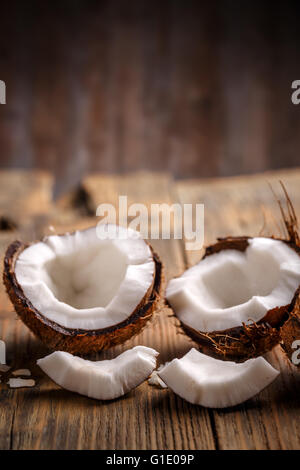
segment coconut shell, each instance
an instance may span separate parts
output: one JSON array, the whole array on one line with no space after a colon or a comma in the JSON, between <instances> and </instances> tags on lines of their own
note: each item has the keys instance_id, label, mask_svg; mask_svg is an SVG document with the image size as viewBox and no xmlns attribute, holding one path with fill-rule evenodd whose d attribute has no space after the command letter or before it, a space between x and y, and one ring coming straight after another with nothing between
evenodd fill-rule
<instances>
[{"instance_id":1,"label":"coconut shell","mask_svg":"<svg viewBox=\"0 0 300 470\"><path fill-rule=\"evenodd\" d=\"M229 361L242 362L262 355L269 351L281 341L281 333L280 329L287 319L292 311L296 296L296 294L291 304L271 309L266 314L259 322L255 322L248 324L243 324L236 327L220 331L204 332L195 330L181 322L181 326L184 332L192 338L199 346L200 351L215 358ZM236 250L244 252L249 245L248 240L252 237L229 237L218 239L217 243L207 247L203 258L227 249ZM286 243L300 255L299 249L293 242L284 240L279 240ZM297 320L299 334L298 337L300 340L300 320Z\"/></svg>"},{"instance_id":2,"label":"coconut shell","mask_svg":"<svg viewBox=\"0 0 300 470\"><path fill-rule=\"evenodd\" d=\"M46 318L41 312L36 309L25 295L16 278L15 271L15 264L18 257L23 250L29 246L19 241L15 241L8 246L4 260L4 265L3 280L10 299L13 304L16 311L22 320L41 341L50 348L56 350L61 350L77 354L87 354L104 350L124 342L140 332L144 327L155 311L159 306L161 297L163 276L162 273L162 264L158 256L151 248L155 265L155 274L153 283L142 300L131 315L123 322L104 329L92 330L72 329L64 327Z\"/></svg>"},{"instance_id":3,"label":"coconut shell","mask_svg":"<svg viewBox=\"0 0 300 470\"><path fill-rule=\"evenodd\" d=\"M286 353L291 362L300 367L300 363L295 362L293 355L295 353L299 350L299 344L294 344L295 341L300 341L300 287L295 295L291 306L291 310L288 317L287 321L283 325L280 330L281 339L282 341L281 345L283 349Z\"/></svg>"}]
</instances>

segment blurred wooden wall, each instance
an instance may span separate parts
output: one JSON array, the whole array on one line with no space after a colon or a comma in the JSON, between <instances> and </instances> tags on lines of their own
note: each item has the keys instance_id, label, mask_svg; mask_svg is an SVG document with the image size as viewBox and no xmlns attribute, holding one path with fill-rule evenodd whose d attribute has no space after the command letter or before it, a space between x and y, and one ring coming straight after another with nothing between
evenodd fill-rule
<instances>
[{"instance_id":1,"label":"blurred wooden wall","mask_svg":"<svg viewBox=\"0 0 300 470\"><path fill-rule=\"evenodd\" d=\"M165 0L160 1L124 0L15 1L1 2L0 31L0 79L7 83L7 105L0 105L0 167L48 168L56 175L58 192L79 180L81 176L92 171L119 172L143 168L161 171L170 171L177 177L199 177L258 172L267 169L299 165L300 123L300 106L291 104L291 82L300 78L299 48L300 44L299 2L279 1L273 2Z\"/></svg>"}]
</instances>

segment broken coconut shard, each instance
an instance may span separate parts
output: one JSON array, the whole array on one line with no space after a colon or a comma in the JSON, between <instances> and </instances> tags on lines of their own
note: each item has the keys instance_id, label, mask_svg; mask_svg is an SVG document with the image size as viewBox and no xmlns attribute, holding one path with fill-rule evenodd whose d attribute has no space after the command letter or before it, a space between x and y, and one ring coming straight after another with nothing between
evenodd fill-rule
<instances>
[{"instance_id":1,"label":"broken coconut shard","mask_svg":"<svg viewBox=\"0 0 300 470\"><path fill-rule=\"evenodd\" d=\"M181 277L171 280L165 293L169 304L180 321L183 330L199 344L200 350L206 354L225 360L240 362L263 354L270 350L283 339L285 350L291 355L294 351L291 346L295 339L300 339L300 325L299 316L300 252L296 215L284 187L288 210L287 214L279 204L287 232L287 239L280 239L260 237L230 237L219 239L217 243L208 247L202 260L196 265L185 272Z\"/></svg>"},{"instance_id":2,"label":"broken coconut shard","mask_svg":"<svg viewBox=\"0 0 300 470\"><path fill-rule=\"evenodd\" d=\"M158 369L153 371L148 380L148 384L152 386L155 386L159 388L166 389L167 387L167 386L161 379L158 374L168 363L167 361L167 363L160 365Z\"/></svg>"},{"instance_id":3,"label":"broken coconut shard","mask_svg":"<svg viewBox=\"0 0 300 470\"><path fill-rule=\"evenodd\" d=\"M62 351L57 351L37 361L40 368L56 383L66 389L93 398L103 400L109 400L117 398L127 393L131 390L135 388L147 379L156 367L156 359L158 352L153 349L142 346L137 346L120 354L117 358L110 360L104 360L95 362L83 359Z\"/></svg>"},{"instance_id":4,"label":"broken coconut shard","mask_svg":"<svg viewBox=\"0 0 300 470\"><path fill-rule=\"evenodd\" d=\"M16 241L8 247L4 262L4 281L7 291L16 311L27 326L50 348L83 354L103 350L125 341L140 331L159 306L162 286L162 264L148 243L143 240L138 232L120 227L114 227L121 236L113 239L104 237L110 226L104 225L68 234L50 236L41 241L29 245Z\"/></svg>"},{"instance_id":5,"label":"broken coconut shard","mask_svg":"<svg viewBox=\"0 0 300 470\"><path fill-rule=\"evenodd\" d=\"M8 382L6 383L8 384L10 388L17 388L30 387L34 387L35 385L35 381L32 379L14 378L10 378Z\"/></svg>"},{"instance_id":6,"label":"broken coconut shard","mask_svg":"<svg viewBox=\"0 0 300 470\"><path fill-rule=\"evenodd\" d=\"M251 359L241 364L215 359L199 352L193 348L182 359L175 359L158 372L158 374L167 386L182 398L192 403L211 408L223 408L237 405L253 397L272 382L279 374L263 357Z\"/></svg>"}]
</instances>

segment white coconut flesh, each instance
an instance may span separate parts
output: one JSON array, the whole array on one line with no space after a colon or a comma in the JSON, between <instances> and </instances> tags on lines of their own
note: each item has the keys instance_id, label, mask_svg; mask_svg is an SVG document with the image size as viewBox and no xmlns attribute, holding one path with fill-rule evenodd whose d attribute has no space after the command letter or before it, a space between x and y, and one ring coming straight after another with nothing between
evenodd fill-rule
<instances>
[{"instance_id":1,"label":"white coconut flesh","mask_svg":"<svg viewBox=\"0 0 300 470\"><path fill-rule=\"evenodd\" d=\"M218 360L203 354L193 348L182 359L175 359L163 368L158 374L166 385L175 393L184 399L191 403L213 408L223 408L237 405L249 399L254 396L267 386L278 376L279 372L275 369L262 357L251 359L243 363L239 364L233 362Z\"/></svg>"},{"instance_id":2,"label":"white coconut flesh","mask_svg":"<svg viewBox=\"0 0 300 470\"><path fill-rule=\"evenodd\" d=\"M136 387L146 380L156 367L156 359L158 352L153 349L142 346L138 346L128 350L111 360L93 361L86 360L63 351L57 351L37 361L39 366L52 380L65 389L96 399L107 400L118 398Z\"/></svg>"},{"instance_id":3,"label":"white coconut flesh","mask_svg":"<svg viewBox=\"0 0 300 470\"><path fill-rule=\"evenodd\" d=\"M17 259L15 267L16 278L25 295L36 309L50 320L66 328L92 330L105 328L118 324L125 320L131 315L147 293L153 283L155 272L155 265L150 248L137 231L116 226L102 225L82 231L78 231L60 236L50 236L41 241L30 246L23 251Z\"/></svg>"},{"instance_id":4,"label":"white coconut flesh","mask_svg":"<svg viewBox=\"0 0 300 470\"><path fill-rule=\"evenodd\" d=\"M164 364L162 364L160 365L157 370L154 370L148 380L148 384L151 385L159 387L165 389L163 388L167 388L167 386L161 379L158 374L168 363L168 362Z\"/></svg>"},{"instance_id":5,"label":"white coconut flesh","mask_svg":"<svg viewBox=\"0 0 300 470\"><path fill-rule=\"evenodd\" d=\"M289 305L300 283L300 257L294 250L281 241L258 237L249 240L249 245L243 253L237 250L226 250L207 256L196 265L185 272L181 277L171 280L167 286L166 295L168 301L179 319L186 325L196 330L204 332L221 331L261 320L271 308Z\"/></svg>"}]
</instances>

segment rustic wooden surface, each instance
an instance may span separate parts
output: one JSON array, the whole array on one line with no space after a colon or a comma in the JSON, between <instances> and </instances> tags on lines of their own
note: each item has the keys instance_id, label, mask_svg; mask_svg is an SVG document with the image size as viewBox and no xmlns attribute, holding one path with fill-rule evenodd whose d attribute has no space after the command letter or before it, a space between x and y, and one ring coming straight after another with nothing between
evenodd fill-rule
<instances>
[{"instance_id":1,"label":"rustic wooden surface","mask_svg":"<svg viewBox=\"0 0 300 470\"><path fill-rule=\"evenodd\" d=\"M0 106L0 167L45 168L56 174L56 188L59 192L92 171L117 173L144 169L170 172L178 177L207 177L259 172L266 170L299 165L300 125L300 107L291 103L291 83L300 77L299 44L300 35L298 23L300 4L296 0L269 2L254 0L250 2L182 0L96 0L25 1L11 0L1 4L0 53L0 79L5 81L7 88L7 104Z\"/></svg>"},{"instance_id":2,"label":"rustic wooden surface","mask_svg":"<svg viewBox=\"0 0 300 470\"><path fill-rule=\"evenodd\" d=\"M274 383L256 397L237 407L224 410L211 410L188 404L170 391L157 389L145 383L123 398L109 402L99 402L63 390L44 375L35 364L36 360L49 352L28 330L16 316L1 287L0 294L0 336L7 344L8 362L14 367L30 368L37 383L36 388L12 390L3 382L0 386L0 449L300 449L299 398L300 387L299 374L288 362L278 346L267 358L283 373ZM116 202L119 194L128 195L128 201L145 203L149 207L151 202L175 202L188 203L205 202L205 235L207 244L222 235L241 234L276 233L278 210L267 182L271 182L279 193L278 179L283 180L300 214L300 169L249 177L209 180L190 180L174 182L169 175L143 172L120 176L94 175L85 179L80 189L66 195L54 204L51 198L52 178L43 173L0 173L0 181L12 183L5 195L0 192L0 216L14 220L18 228L1 231L1 254L10 240L20 237L30 239L50 233L89 226L97 222L92 212L100 202ZM165 307L155 318L142 334L123 345L103 354L98 358L111 358L133 345L142 344L154 347L160 352L160 361L164 362L187 352L193 343L177 331L175 318L170 317L170 310ZM200 253L186 252L182 240L153 240L153 245L165 263L167 279L179 274L200 258Z\"/></svg>"}]
</instances>

